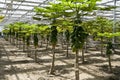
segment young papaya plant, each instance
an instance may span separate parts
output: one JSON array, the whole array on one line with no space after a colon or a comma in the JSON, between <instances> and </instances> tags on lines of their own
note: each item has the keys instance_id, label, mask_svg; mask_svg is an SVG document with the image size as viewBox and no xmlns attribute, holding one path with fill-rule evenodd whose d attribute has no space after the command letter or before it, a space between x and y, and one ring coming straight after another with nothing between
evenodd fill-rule
<instances>
[{"instance_id":1,"label":"young papaya plant","mask_svg":"<svg viewBox=\"0 0 120 80\"><path fill-rule=\"evenodd\" d=\"M9 33L9 29L5 29L1 32L3 32L4 38L7 42L8 41Z\"/></svg>"},{"instance_id":2,"label":"young papaya plant","mask_svg":"<svg viewBox=\"0 0 120 80\"><path fill-rule=\"evenodd\" d=\"M66 41L67 45L66 43L67 47L67 50L66 57L68 57L68 50L70 38L70 31L67 29L65 32Z\"/></svg>"},{"instance_id":3,"label":"young papaya plant","mask_svg":"<svg viewBox=\"0 0 120 80\"><path fill-rule=\"evenodd\" d=\"M25 40L26 37L25 36L26 32L22 32L22 38L23 44L22 47L24 52L25 50L25 42L26 38Z\"/></svg>"},{"instance_id":4,"label":"young papaya plant","mask_svg":"<svg viewBox=\"0 0 120 80\"><path fill-rule=\"evenodd\" d=\"M25 29L23 28L25 23L21 22L16 22L13 24L15 33L16 43L19 48L20 48L22 43L21 44L21 40L23 40L23 35L25 31L22 31Z\"/></svg>"},{"instance_id":5,"label":"young papaya plant","mask_svg":"<svg viewBox=\"0 0 120 80\"><path fill-rule=\"evenodd\" d=\"M50 74L54 74L54 73L55 69L54 71L55 63L55 47L57 43L57 36L58 30L57 32L56 26L52 26L51 29L50 41L52 46L52 63L50 71Z\"/></svg>"},{"instance_id":6,"label":"young papaya plant","mask_svg":"<svg viewBox=\"0 0 120 80\"><path fill-rule=\"evenodd\" d=\"M74 80L79 80L79 64L78 60L79 54L79 49L81 53L83 48L83 47L85 40L85 39L87 36L87 35L84 30L81 26L73 26L73 32L71 34L71 43L72 51L75 52L75 66L74 64L75 68L75 77L76 79ZM82 56L82 59L84 63L84 56ZM83 55L83 54L82 53L82 55Z\"/></svg>"},{"instance_id":7,"label":"young papaya plant","mask_svg":"<svg viewBox=\"0 0 120 80\"><path fill-rule=\"evenodd\" d=\"M22 32L21 34L22 30L22 27L19 27L19 29L18 34L19 32L18 37L19 35L18 40L17 44L18 43L19 50L21 46L21 38Z\"/></svg>"},{"instance_id":8,"label":"young papaya plant","mask_svg":"<svg viewBox=\"0 0 120 80\"><path fill-rule=\"evenodd\" d=\"M31 37L29 33L27 34L26 35L26 39L27 51L28 52L27 56L30 57L29 49L30 43L30 37Z\"/></svg>"},{"instance_id":9,"label":"young papaya plant","mask_svg":"<svg viewBox=\"0 0 120 80\"><path fill-rule=\"evenodd\" d=\"M49 27L45 29L45 32L46 36L45 34L46 38L46 48L47 50L50 39L50 28Z\"/></svg>"},{"instance_id":10,"label":"young papaya plant","mask_svg":"<svg viewBox=\"0 0 120 80\"><path fill-rule=\"evenodd\" d=\"M44 33L42 31L40 34L41 42L40 46L43 47L44 39Z\"/></svg>"},{"instance_id":11,"label":"young papaya plant","mask_svg":"<svg viewBox=\"0 0 120 80\"><path fill-rule=\"evenodd\" d=\"M19 32L20 31L16 32L16 47L18 47L18 43L19 37Z\"/></svg>"},{"instance_id":12,"label":"young papaya plant","mask_svg":"<svg viewBox=\"0 0 120 80\"><path fill-rule=\"evenodd\" d=\"M106 50L106 54L108 58L109 69L111 73L112 71L111 58L112 53L113 55L113 50L115 53L112 43L112 41L111 41L113 37L118 36L120 36L120 32L112 33L104 32L106 33L98 33L98 36L106 37L107 39L107 45Z\"/></svg>"},{"instance_id":13,"label":"young papaya plant","mask_svg":"<svg viewBox=\"0 0 120 80\"><path fill-rule=\"evenodd\" d=\"M47 25L42 25L40 26L39 27L39 33L41 41L41 45L40 46L42 47L44 42L45 42L46 35L48 35L50 33ZM48 32L49 32L49 33L48 34Z\"/></svg>"},{"instance_id":14,"label":"young papaya plant","mask_svg":"<svg viewBox=\"0 0 120 80\"><path fill-rule=\"evenodd\" d=\"M47 43L46 41L46 49L48 49L49 40L50 36L48 33L46 36Z\"/></svg>"},{"instance_id":15,"label":"young papaya plant","mask_svg":"<svg viewBox=\"0 0 120 80\"><path fill-rule=\"evenodd\" d=\"M15 34L15 45L17 48L18 36L18 31L16 31Z\"/></svg>"},{"instance_id":16,"label":"young papaya plant","mask_svg":"<svg viewBox=\"0 0 120 80\"><path fill-rule=\"evenodd\" d=\"M17 47L18 45L19 36L20 28L24 23L20 22L16 22L12 25L14 26L15 36L15 43Z\"/></svg>"},{"instance_id":17,"label":"young papaya plant","mask_svg":"<svg viewBox=\"0 0 120 80\"><path fill-rule=\"evenodd\" d=\"M38 38L38 30L39 30L37 26L35 24L29 25L30 24L26 25L27 32L26 36L27 35L29 36L26 38L32 38L33 40L33 44L35 49L34 50L34 56L35 62L38 62L37 58L37 54L38 42L39 41ZM29 40L27 43L29 44ZM30 36L31 36L32 37L30 37ZM31 40L32 39L30 39L30 40Z\"/></svg>"},{"instance_id":18,"label":"young papaya plant","mask_svg":"<svg viewBox=\"0 0 120 80\"><path fill-rule=\"evenodd\" d=\"M64 47L64 38L63 34L64 30L63 27L59 26L60 27L57 27L58 32L58 36L59 40L58 42L60 42L62 50Z\"/></svg>"},{"instance_id":19,"label":"young papaya plant","mask_svg":"<svg viewBox=\"0 0 120 80\"><path fill-rule=\"evenodd\" d=\"M53 54L52 59L52 63L51 68L49 73L52 74L54 74L54 70L55 64L54 65L55 59L55 47L57 43L57 34L58 32L56 28L57 23L56 25L56 19L62 16L60 13L64 10L62 9L66 9L62 6L59 6L62 4L57 5L59 4L50 3L51 6L48 6L44 8L41 8L35 7L35 12L39 14L45 18L48 18L46 19L51 20L51 26L52 24L50 38L50 42L52 46L52 50Z\"/></svg>"},{"instance_id":20,"label":"young papaya plant","mask_svg":"<svg viewBox=\"0 0 120 80\"><path fill-rule=\"evenodd\" d=\"M112 30L111 26L112 27L111 21L106 18L100 16L96 18L96 20L97 26L101 27L98 29L100 29L100 33L104 33L105 31L110 32L112 32ZM104 36L101 36L101 54L103 57L103 53L104 43L103 45L104 40ZM109 28L109 31L106 30L108 30ZM110 25L111 27L109 27ZM110 29L110 28L111 28L111 29Z\"/></svg>"},{"instance_id":21,"label":"young papaya plant","mask_svg":"<svg viewBox=\"0 0 120 80\"><path fill-rule=\"evenodd\" d=\"M113 46L112 48L112 42L108 42L107 45L106 50L106 54L108 58L109 68L110 72L112 72L111 60L112 50Z\"/></svg>"},{"instance_id":22,"label":"young papaya plant","mask_svg":"<svg viewBox=\"0 0 120 80\"><path fill-rule=\"evenodd\" d=\"M38 38L37 33L34 33L33 36L34 41L35 53L35 62L37 62L37 52L38 42Z\"/></svg>"},{"instance_id":23,"label":"young papaya plant","mask_svg":"<svg viewBox=\"0 0 120 80\"><path fill-rule=\"evenodd\" d=\"M34 31L33 29L36 27L34 25L26 24L25 26L24 24L24 29L26 32L25 36L26 48L28 53L27 54L28 57L31 57L30 51L29 46L30 48L30 44L31 36Z\"/></svg>"},{"instance_id":24,"label":"young papaya plant","mask_svg":"<svg viewBox=\"0 0 120 80\"><path fill-rule=\"evenodd\" d=\"M13 28L15 27L11 26L14 24L10 24L8 25L9 33L9 40L11 44L12 42L13 39L12 38Z\"/></svg>"}]
</instances>

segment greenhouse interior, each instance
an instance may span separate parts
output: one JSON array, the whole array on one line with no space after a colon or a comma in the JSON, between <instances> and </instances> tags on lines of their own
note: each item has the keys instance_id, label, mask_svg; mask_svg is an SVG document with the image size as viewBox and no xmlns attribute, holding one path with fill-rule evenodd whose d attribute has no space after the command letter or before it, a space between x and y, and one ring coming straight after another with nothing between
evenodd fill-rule
<instances>
[{"instance_id":1,"label":"greenhouse interior","mask_svg":"<svg viewBox=\"0 0 120 80\"><path fill-rule=\"evenodd\" d=\"M0 0L0 80L120 80L120 0Z\"/></svg>"}]
</instances>

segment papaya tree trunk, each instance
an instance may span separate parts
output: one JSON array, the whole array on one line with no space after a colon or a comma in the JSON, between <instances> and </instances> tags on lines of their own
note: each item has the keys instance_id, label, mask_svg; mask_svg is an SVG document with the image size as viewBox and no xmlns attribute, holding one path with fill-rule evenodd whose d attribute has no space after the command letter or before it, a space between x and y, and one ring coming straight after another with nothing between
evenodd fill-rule
<instances>
[{"instance_id":1,"label":"papaya tree trunk","mask_svg":"<svg viewBox=\"0 0 120 80\"><path fill-rule=\"evenodd\" d=\"M41 35L40 47L43 47L44 36L43 38Z\"/></svg>"},{"instance_id":2,"label":"papaya tree trunk","mask_svg":"<svg viewBox=\"0 0 120 80\"><path fill-rule=\"evenodd\" d=\"M81 51L82 53L82 63L85 63L84 51L83 47Z\"/></svg>"},{"instance_id":3,"label":"papaya tree trunk","mask_svg":"<svg viewBox=\"0 0 120 80\"><path fill-rule=\"evenodd\" d=\"M109 67L110 72L112 72L112 68L111 61L111 55L108 55L108 59Z\"/></svg>"},{"instance_id":4,"label":"papaya tree trunk","mask_svg":"<svg viewBox=\"0 0 120 80\"><path fill-rule=\"evenodd\" d=\"M23 51L25 51L25 42L23 42Z\"/></svg>"},{"instance_id":5,"label":"papaya tree trunk","mask_svg":"<svg viewBox=\"0 0 120 80\"><path fill-rule=\"evenodd\" d=\"M87 49L87 45L88 41L87 43L87 38L86 37L85 42L84 46L85 44L84 49L86 53L88 52Z\"/></svg>"},{"instance_id":6,"label":"papaya tree trunk","mask_svg":"<svg viewBox=\"0 0 120 80\"><path fill-rule=\"evenodd\" d=\"M15 45L17 48L17 36L15 39Z\"/></svg>"},{"instance_id":7,"label":"papaya tree trunk","mask_svg":"<svg viewBox=\"0 0 120 80\"><path fill-rule=\"evenodd\" d=\"M14 38L12 34L12 38L11 42L12 46L14 42Z\"/></svg>"},{"instance_id":8,"label":"papaya tree trunk","mask_svg":"<svg viewBox=\"0 0 120 80\"><path fill-rule=\"evenodd\" d=\"M35 62L37 62L37 48L35 46Z\"/></svg>"},{"instance_id":9,"label":"papaya tree trunk","mask_svg":"<svg viewBox=\"0 0 120 80\"><path fill-rule=\"evenodd\" d=\"M27 57L30 57L29 48L29 46L27 46Z\"/></svg>"},{"instance_id":10,"label":"papaya tree trunk","mask_svg":"<svg viewBox=\"0 0 120 80\"><path fill-rule=\"evenodd\" d=\"M19 48L20 50L21 42L21 38L19 38Z\"/></svg>"},{"instance_id":11,"label":"papaya tree trunk","mask_svg":"<svg viewBox=\"0 0 120 80\"><path fill-rule=\"evenodd\" d=\"M75 57L75 66L74 64L75 68L75 80L79 80L79 65L78 60L79 62L78 57L78 50L76 50Z\"/></svg>"},{"instance_id":12,"label":"papaya tree trunk","mask_svg":"<svg viewBox=\"0 0 120 80\"><path fill-rule=\"evenodd\" d=\"M103 57L103 37L101 37L101 54Z\"/></svg>"},{"instance_id":13,"label":"papaya tree trunk","mask_svg":"<svg viewBox=\"0 0 120 80\"><path fill-rule=\"evenodd\" d=\"M68 59L68 52L69 42L67 42L67 51L66 56Z\"/></svg>"},{"instance_id":14,"label":"papaya tree trunk","mask_svg":"<svg viewBox=\"0 0 120 80\"><path fill-rule=\"evenodd\" d=\"M55 46L53 44L52 51L52 56L53 54L52 58L52 62L50 72L50 74L54 74L55 61Z\"/></svg>"},{"instance_id":15,"label":"papaya tree trunk","mask_svg":"<svg viewBox=\"0 0 120 80\"><path fill-rule=\"evenodd\" d=\"M16 35L15 38L15 47L17 43Z\"/></svg>"},{"instance_id":16,"label":"papaya tree trunk","mask_svg":"<svg viewBox=\"0 0 120 80\"><path fill-rule=\"evenodd\" d=\"M13 45L15 45L15 34L13 37Z\"/></svg>"},{"instance_id":17,"label":"papaya tree trunk","mask_svg":"<svg viewBox=\"0 0 120 80\"><path fill-rule=\"evenodd\" d=\"M12 38L10 33L9 41L10 39L10 44L12 42Z\"/></svg>"},{"instance_id":18,"label":"papaya tree trunk","mask_svg":"<svg viewBox=\"0 0 120 80\"><path fill-rule=\"evenodd\" d=\"M13 42L13 36L11 34L11 45Z\"/></svg>"},{"instance_id":19,"label":"papaya tree trunk","mask_svg":"<svg viewBox=\"0 0 120 80\"><path fill-rule=\"evenodd\" d=\"M5 40L10 42L10 38L8 34L4 34L4 38Z\"/></svg>"},{"instance_id":20,"label":"papaya tree trunk","mask_svg":"<svg viewBox=\"0 0 120 80\"><path fill-rule=\"evenodd\" d=\"M17 42L16 43L18 48L18 36L17 38Z\"/></svg>"},{"instance_id":21,"label":"papaya tree trunk","mask_svg":"<svg viewBox=\"0 0 120 80\"><path fill-rule=\"evenodd\" d=\"M41 46L40 44L41 48L43 45L43 41L41 39Z\"/></svg>"},{"instance_id":22,"label":"papaya tree trunk","mask_svg":"<svg viewBox=\"0 0 120 80\"><path fill-rule=\"evenodd\" d=\"M46 48L47 50L48 48L48 41L47 39Z\"/></svg>"},{"instance_id":23,"label":"papaya tree trunk","mask_svg":"<svg viewBox=\"0 0 120 80\"><path fill-rule=\"evenodd\" d=\"M62 37L61 40L61 47L63 50L64 46L63 36L60 37Z\"/></svg>"}]
</instances>

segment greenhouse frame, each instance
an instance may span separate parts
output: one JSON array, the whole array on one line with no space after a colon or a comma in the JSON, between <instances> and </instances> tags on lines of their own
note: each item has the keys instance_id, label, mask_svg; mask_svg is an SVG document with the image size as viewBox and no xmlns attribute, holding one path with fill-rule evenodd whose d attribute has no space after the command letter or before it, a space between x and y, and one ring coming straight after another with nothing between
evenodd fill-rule
<instances>
[{"instance_id":1,"label":"greenhouse frame","mask_svg":"<svg viewBox=\"0 0 120 80\"><path fill-rule=\"evenodd\" d=\"M0 0L0 80L120 80L120 0Z\"/></svg>"}]
</instances>

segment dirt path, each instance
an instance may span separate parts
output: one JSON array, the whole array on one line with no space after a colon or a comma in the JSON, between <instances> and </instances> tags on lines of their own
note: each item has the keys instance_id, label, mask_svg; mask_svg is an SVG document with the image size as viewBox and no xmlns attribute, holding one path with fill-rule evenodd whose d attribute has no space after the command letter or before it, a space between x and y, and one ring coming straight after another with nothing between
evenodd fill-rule
<instances>
[{"instance_id":1,"label":"dirt path","mask_svg":"<svg viewBox=\"0 0 120 80\"><path fill-rule=\"evenodd\" d=\"M56 75L49 75L49 71L51 63L52 55L50 50L45 50L44 48L40 48L38 53L39 55L39 63L35 63L33 59L26 56L26 53L22 52L22 50L20 50L16 47L12 45L8 42L1 38L0 39L0 80L74 80L74 54L70 52L70 57L68 60L65 56L65 50L60 50L59 47L57 47L56 52L56 62L55 60L56 68ZM112 64L114 72L115 73L109 73L107 64L108 66L107 58L105 57L101 57L99 51L91 51L91 50L87 52L89 53L85 53L86 63L87 64L81 64L81 57L80 60L79 68L80 72L80 80L111 80L107 77L111 76L115 76L116 77L112 80L120 80L117 78L120 78L120 55L116 54L112 57Z\"/></svg>"}]
</instances>

